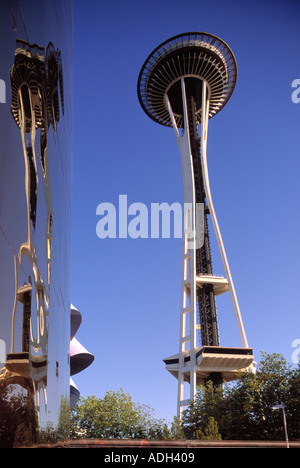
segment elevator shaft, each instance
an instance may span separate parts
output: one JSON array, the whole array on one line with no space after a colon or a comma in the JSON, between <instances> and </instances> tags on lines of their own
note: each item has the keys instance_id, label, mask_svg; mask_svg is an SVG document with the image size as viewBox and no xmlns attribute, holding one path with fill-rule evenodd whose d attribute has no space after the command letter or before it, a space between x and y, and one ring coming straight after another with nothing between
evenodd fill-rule
<instances>
[{"instance_id":1,"label":"elevator shaft","mask_svg":"<svg viewBox=\"0 0 300 468\"><path fill-rule=\"evenodd\" d=\"M196 119L196 100L192 94L187 93L188 126L193 165L195 193L195 202L204 204L204 245L196 250L196 275L213 275L212 266L208 222L207 217L209 213L206 201L202 172L200 151L201 147ZM220 346L218 329L216 305L215 296L212 284L206 284L204 283L202 287L197 289L197 308L199 312L201 331L201 346Z\"/></svg>"}]
</instances>

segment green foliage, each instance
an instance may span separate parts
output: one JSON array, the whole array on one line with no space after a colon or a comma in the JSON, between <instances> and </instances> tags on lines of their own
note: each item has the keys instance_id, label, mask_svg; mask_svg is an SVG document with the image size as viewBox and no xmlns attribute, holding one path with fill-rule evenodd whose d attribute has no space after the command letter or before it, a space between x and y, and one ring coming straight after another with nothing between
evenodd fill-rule
<instances>
[{"instance_id":1,"label":"green foliage","mask_svg":"<svg viewBox=\"0 0 300 468\"><path fill-rule=\"evenodd\" d=\"M209 432L212 424L221 418L223 407L223 389L214 389L212 382L208 381L206 386L199 387L198 390L195 402L192 402L187 410L183 412L182 425L186 438L191 439L201 439L208 438ZM210 438L209 440L220 440L220 438L217 430L214 438Z\"/></svg>"},{"instance_id":2,"label":"green foliage","mask_svg":"<svg viewBox=\"0 0 300 468\"><path fill-rule=\"evenodd\" d=\"M195 399L183 414L182 421L175 416L169 428L164 420L156 420L153 416L153 410L148 406L133 402L130 395L124 393L122 389L118 392L108 391L102 399L92 396L85 399L81 398L71 412L71 437L100 438L136 438L159 439L246 440L284 440L284 433L282 411L271 409L276 404L284 404L290 441L300 439L300 366L295 368L287 364L286 360L279 354L271 354L263 353L255 374L249 373L241 375L239 379L221 388L214 388L212 382L208 382L205 386L199 388Z\"/></svg>"},{"instance_id":3,"label":"green foliage","mask_svg":"<svg viewBox=\"0 0 300 468\"><path fill-rule=\"evenodd\" d=\"M141 438L163 439L169 437L169 432L166 423L162 420L157 420L152 417L153 410L146 405L133 402L130 394L125 394L121 388L118 392L108 390L102 399L97 398L93 396L86 398L81 398L71 412L71 437L102 438L115 438L119 439L134 438L140 439Z\"/></svg>"},{"instance_id":4,"label":"green foliage","mask_svg":"<svg viewBox=\"0 0 300 468\"><path fill-rule=\"evenodd\" d=\"M197 430L196 433L196 439L203 440L208 440L212 441L217 440L222 440L221 436L218 431L218 424L215 420L213 416L209 417L207 425L203 433L201 429Z\"/></svg>"},{"instance_id":5,"label":"green foliage","mask_svg":"<svg viewBox=\"0 0 300 468\"><path fill-rule=\"evenodd\" d=\"M6 386L0 382L0 448L11 448L21 446L29 446L36 442L38 438L37 421L37 415L34 403L32 391L30 389L19 391L18 386Z\"/></svg>"},{"instance_id":6,"label":"green foliage","mask_svg":"<svg viewBox=\"0 0 300 468\"><path fill-rule=\"evenodd\" d=\"M177 440L185 439L185 435L181 422L180 417L179 419L176 415L173 419L173 422L171 423L171 427L169 431L168 438L168 439Z\"/></svg>"},{"instance_id":7,"label":"green foliage","mask_svg":"<svg viewBox=\"0 0 300 468\"><path fill-rule=\"evenodd\" d=\"M209 436L217 437L218 431L224 439L239 440L284 440L284 434L282 412L273 410L272 406L279 403L285 406L289 438L295 440L300 438L300 367L296 368L289 366L283 356L276 353L272 354L262 353L262 358L257 368L256 374L247 373L242 375L239 379L230 384L225 385L223 389L214 389L211 381L205 386L198 389L196 399L183 414L182 427L187 438L203 438ZM212 418L218 425L218 429L214 428Z\"/></svg>"}]
</instances>

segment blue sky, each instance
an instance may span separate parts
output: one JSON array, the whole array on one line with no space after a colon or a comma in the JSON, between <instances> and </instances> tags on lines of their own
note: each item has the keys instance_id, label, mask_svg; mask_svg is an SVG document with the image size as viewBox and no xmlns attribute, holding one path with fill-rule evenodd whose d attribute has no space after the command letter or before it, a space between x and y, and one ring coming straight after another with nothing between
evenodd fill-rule
<instances>
[{"instance_id":1,"label":"blue sky","mask_svg":"<svg viewBox=\"0 0 300 468\"><path fill-rule=\"evenodd\" d=\"M96 234L96 208L100 203L111 202L118 208L119 195L127 194L128 204L140 202L149 207L154 202L182 202L182 182L179 152L173 130L159 125L148 118L139 105L136 90L138 74L148 54L163 41L174 35L190 31L204 31L216 35L228 43L235 55L238 67L238 79L233 95L223 110L208 122L208 162L212 195L230 266L250 347L254 347L255 359L260 360L260 351L282 353L292 364L293 342L300 339L299 294L299 245L300 105L292 102L292 81L300 78L300 5L298 1L240 1L166 0L90 1L75 0L74 15L74 134L71 302L82 312L83 321L76 338L95 356L94 364L73 378L83 396L94 395L102 397L107 390L123 390L132 395L134 401L150 405L155 411L155 416L170 421L176 413L177 382L164 368L163 358L178 352L181 268L181 239L99 239ZM221 344L227 346L241 346L229 294L224 294L217 303ZM224 273L211 229L212 254L215 275Z\"/></svg>"}]
</instances>

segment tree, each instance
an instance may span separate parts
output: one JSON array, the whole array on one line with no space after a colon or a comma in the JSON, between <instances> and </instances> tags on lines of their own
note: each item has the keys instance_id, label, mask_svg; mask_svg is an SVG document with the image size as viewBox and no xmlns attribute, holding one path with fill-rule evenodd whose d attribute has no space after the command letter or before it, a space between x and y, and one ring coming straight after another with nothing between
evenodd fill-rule
<instances>
[{"instance_id":1,"label":"tree","mask_svg":"<svg viewBox=\"0 0 300 468\"><path fill-rule=\"evenodd\" d=\"M36 408L34 404L33 393L30 388L24 389L18 385L11 385L7 386L2 382L0 382L0 448L11 448L19 446L29 446L38 441L37 416Z\"/></svg>"},{"instance_id":2,"label":"tree","mask_svg":"<svg viewBox=\"0 0 300 468\"><path fill-rule=\"evenodd\" d=\"M166 423L162 420L157 420L152 417L153 410L148 406L133 402L130 394L125 394L122 388L120 391L107 391L104 397L100 399L95 396L80 399L71 412L71 437L102 438L115 438L119 439L132 438L155 438L162 439L168 437L168 431Z\"/></svg>"},{"instance_id":3,"label":"tree","mask_svg":"<svg viewBox=\"0 0 300 468\"><path fill-rule=\"evenodd\" d=\"M195 438L204 435L209 422L209 418L213 417L218 424L219 429L222 439L261 440L284 440L284 432L281 412L272 410L273 405L281 404L285 406L289 438L293 440L300 438L300 366L294 368L288 364L283 356L277 353L271 354L263 353L255 374L250 373L242 374L239 379L232 383L226 384L222 390L213 388L212 382L208 382L205 386L199 388L195 400L184 414L182 425L186 438Z\"/></svg>"},{"instance_id":4,"label":"tree","mask_svg":"<svg viewBox=\"0 0 300 468\"><path fill-rule=\"evenodd\" d=\"M219 433L218 424L215 420L213 416L209 417L207 425L205 429L204 428L204 433L203 433L200 428L196 433L196 438L202 440L212 440L210 441L218 440L222 440L221 436Z\"/></svg>"},{"instance_id":5,"label":"tree","mask_svg":"<svg viewBox=\"0 0 300 468\"><path fill-rule=\"evenodd\" d=\"M214 389L212 381L208 381L206 385L198 387L195 402L191 402L187 410L183 411L182 425L184 432L186 438L190 439L203 438L208 427L211 422L211 418L218 421L221 419L223 410L223 390L219 388Z\"/></svg>"},{"instance_id":6,"label":"tree","mask_svg":"<svg viewBox=\"0 0 300 468\"><path fill-rule=\"evenodd\" d=\"M180 418L176 416L174 416L173 421L171 424L171 425L168 436L169 439L178 440L185 439L185 435L181 422Z\"/></svg>"},{"instance_id":7,"label":"tree","mask_svg":"<svg viewBox=\"0 0 300 468\"><path fill-rule=\"evenodd\" d=\"M297 367L292 369L289 381L289 385L286 397L286 401L288 401L288 404L286 408L286 414L288 427L289 437L292 441L300 438L300 362Z\"/></svg>"},{"instance_id":8,"label":"tree","mask_svg":"<svg viewBox=\"0 0 300 468\"><path fill-rule=\"evenodd\" d=\"M285 408L289 439L294 440L300 439L300 365L296 368L288 364L282 355L276 353L272 354L263 353L255 374L251 373L241 374L239 379L220 388L214 388L212 382L207 382L206 386L199 387L195 399L184 412L181 420L175 416L169 429L164 420L156 420L153 416L153 411L149 406L133 402L131 396L124 393L122 389L118 392L108 391L102 399L92 396L85 399L81 398L71 412L71 437L106 438L188 439L226 440L284 440L284 431L281 411L275 411L271 408L277 404L283 404Z\"/></svg>"}]
</instances>

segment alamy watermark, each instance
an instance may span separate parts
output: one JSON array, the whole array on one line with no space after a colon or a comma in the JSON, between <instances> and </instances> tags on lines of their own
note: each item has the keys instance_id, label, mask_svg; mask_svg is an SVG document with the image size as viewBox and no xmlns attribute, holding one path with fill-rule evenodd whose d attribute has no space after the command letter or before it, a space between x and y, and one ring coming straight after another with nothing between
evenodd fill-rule
<instances>
[{"instance_id":1,"label":"alamy watermark","mask_svg":"<svg viewBox=\"0 0 300 468\"><path fill-rule=\"evenodd\" d=\"M6 348L5 341L2 339L0 339L0 363L5 363L6 359Z\"/></svg>"},{"instance_id":2,"label":"alamy watermark","mask_svg":"<svg viewBox=\"0 0 300 468\"><path fill-rule=\"evenodd\" d=\"M2 79L0 79L0 103L6 103L6 84L4 80Z\"/></svg>"},{"instance_id":3,"label":"alamy watermark","mask_svg":"<svg viewBox=\"0 0 300 468\"><path fill-rule=\"evenodd\" d=\"M193 211L192 203L184 203L183 210L181 205L178 201L171 204L166 202L158 203L151 203L150 212L146 204L139 202L132 203L128 205L127 195L119 195L119 200L118 207L111 203L107 202L100 203L96 209L96 215L101 217L96 226L96 234L101 239L110 238L114 239L117 238L122 239L127 238L136 239L141 238L145 239L149 238L153 239L162 238L181 238L185 234L187 242L187 248L191 249L202 247L204 240L204 203L196 203L196 219L194 224L193 219Z\"/></svg>"},{"instance_id":4,"label":"alamy watermark","mask_svg":"<svg viewBox=\"0 0 300 468\"><path fill-rule=\"evenodd\" d=\"M298 104L300 101L300 79L294 79L291 85L292 88L295 88L291 95L292 102L296 104Z\"/></svg>"},{"instance_id":5,"label":"alamy watermark","mask_svg":"<svg viewBox=\"0 0 300 468\"><path fill-rule=\"evenodd\" d=\"M296 348L295 349L292 353L291 357L292 361L294 364L298 364L300 361L300 339L294 339L292 342L292 348Z\"/></svg>"}]
</instances>

